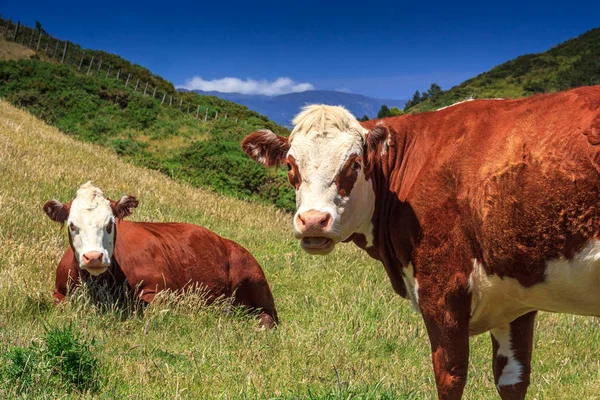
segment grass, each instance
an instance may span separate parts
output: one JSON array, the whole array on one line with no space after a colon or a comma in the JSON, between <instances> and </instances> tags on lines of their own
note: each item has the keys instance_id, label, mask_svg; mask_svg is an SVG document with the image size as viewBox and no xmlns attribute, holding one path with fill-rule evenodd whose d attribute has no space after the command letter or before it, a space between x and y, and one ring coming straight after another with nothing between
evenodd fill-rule
<instances>
[{"instance_id":1,"label":"grass","mask_svg":"<svg viewBox=\"0 0 600 400\"><path fill-rule=\"evenodd\" d=\"M0 60L5 60L3 61L12 60L28 59L37 53L33 50L14 42L6 40L3 35L0 35Z\"/></svg>"},{"instance_id":2,"label":"grass","mask_svg":"<svg viewBox=\"0 0 600 400\"><path fill-rule=\"evenodd\" d=\"M5 374L0 375L0 398L157 398L396 399L431 399L436 397L427 338L421 318L411 311L410 304L394 294L382 267L352 245L343 245L326 258L304 255L291 235L290 215L269 206L224 197L170 180L160 173L126 164L108 149L93 144L78 142L0 99L0 321L0 355L5 355L35 343L42 347L48 330L71 326L73 336L89 350L101 373L95 391L71 385L20 387ZM242 314L225 312L219 307L199 307L193 296L176 301L167 295L140 313L125 314L117 308L98 307L83 291L56 308L51 301L55 268L68 244L65 231L42 214L41 205L50 198L69 201L78 185L91 178L113 198L129 192L141 200L132 219L146 221L185 221L203 225L242 244L254 254L263 267L271 285L282 323L277 330L259 331L256 321ZM597 319L562 315L542 314L537 325L530 399L600 398L600 331ZM491 371L491 345L487 334L473 339L466 399L497 398Z\"/></svg>"}]
</instances>

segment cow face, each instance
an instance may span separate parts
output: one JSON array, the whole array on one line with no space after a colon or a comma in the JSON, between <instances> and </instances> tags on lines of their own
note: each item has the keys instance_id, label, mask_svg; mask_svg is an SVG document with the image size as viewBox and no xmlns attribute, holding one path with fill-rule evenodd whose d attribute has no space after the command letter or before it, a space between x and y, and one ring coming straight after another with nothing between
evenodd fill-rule
<instances>
[{"instance_id":1,"label":"cow face","mask_svg":"<svg viewBox=\"0 0 600 400\"><path fill-rule=\"evenodd\" d=\"M301 242L301 247L306 251L313 254L329 254L338 242L346 240L356 233L365 235L368 246L372 244L372 234L371 219L374 211L375 197L372 185L366 174L366 154L367 132L350 113L341 107L314 105L305 108L293 121L295 126L289 138L278 136L267 130L255 132L244 139L242 146L245 153L255 160L267 166L287 165L289 180L296 190L296 211L293 221L294 234Z\"/></svg>"},{"instance_id":2,"label":"cow face","mask_svg":"<svg viewBox=\"0 0 600 400\"><path fill-rule=\"evenodd\" d=\"M50 200L44 204L43 209L52 220L63 223L67 222L70 243L81 269L87 270L91 275L99 275L105 272L110 265L115 243L115 217L122 218L131 214L138 203L134 197L124 196L117 202L106 198L102 190L88 182L80 187L75 198L65 205L55 200Z\"/></svg>"}]
</instances>

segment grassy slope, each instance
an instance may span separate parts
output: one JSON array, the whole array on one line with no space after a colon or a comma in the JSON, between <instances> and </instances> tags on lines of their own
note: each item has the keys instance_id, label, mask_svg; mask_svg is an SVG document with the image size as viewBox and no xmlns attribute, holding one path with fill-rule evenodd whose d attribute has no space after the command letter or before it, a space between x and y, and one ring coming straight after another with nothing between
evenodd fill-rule
<instances>
[{"instance_id":1,"label":"grassy slope","mask_svg":"<svg viewBox=\"0 0 600 400\"><path fill-rule=\"evenodd\" d=\"M536 93L553 92L580 86L600 84L600 28L596 28L541 53L524 55L493 68L452 88L444 93L435 101L428 100L409 109L410 112L428 111L452 104L470 98L512 98L525 97Z\"/></svg>"},{"instance_id":2,"label":"grassy slope","mask_svg":"<svg viewBox=\"0 0 600 400\"><path fill-rule=\"evenodd\" d=\"M37 53L35 51L19 44L5 40L4 36L0 34L0 60L13 60L28 59Z\"/></svg>"},{"instance_id":3,"label":"grassy slope","mask_svg":"<svg viewBox=\"0 0 600 400\"><path fill-rule=\"evenodd\" d=\"M298 398L435 398L427 338L420 317L412 312L408 303L393 294L382 267L351 245L343 245L328 257L311 257L301 252L291 234L289 216L270 207L236 201L171 181L159 173L129 165L104 148L72 139L0 100L0 280L0 354L15 346L24 346L41 338L44 323L57 327L70 320L86 338L96 337L98 343L94 349L106 374L100 397L182 398ZM275 332L258 331L255 322L246 318L166 301L151 305L143 315L122 320L116 311L102 312L80 296L55 309L51 302L55 266L67 245L66 233L42 214L40 207L47 198L70 199L78 185L91 178L113 198L127 192L138 196L142 203L134 215L135 220L184 221L200 224L237 241L253 252L263 267L273 289L282 324ZM600 332L597 319L545 314L538 320L531 394L531 398L600 398ZM491 345L486 334L473 339L467 399L496 398L490 366ZM64 397L66 393L40 383L30 396ZM14 384L0 381L0 397L16 396ZM86 393L74 393L73 397L91 397Z\"/></svg>"},{"instance_id":4,"label":"grassy slope","mask_svg":"<svg viewBox=\"0 0 600 400\"><path fill-rule=\"evenodd\" d=\"M156 169L181 181L189 182L198 187L210 188L233 197L259 199L289 210L293 208L294 195L288 185L285 171L266 171L243 154L239 145L241 138L255 130L267 128L282 134L288 132L265 117L240 105L210 96L202 96L192 93L180 94L191 101L191 114L183 113L176 104L172 107L161 106L161 97L153 98L134 91L133 84L125 88L123 79L105 78L105 74L81 74L72 67L51 62L41 55L42 59L30 59L29 49L12 42L0 41L0 49L11 59L23 58L17 61L0 61L0 96L13 104L24 108L65 132L84 141L89 141L112 147L118 154L140 165ZM200 105L203 115L207 107L212 119L217 111L221 118L203 123L196 118L196 110ZM118 56L106 54L111 57L126 62ZM150 76L150 71L143 69Z\"/></svg>"}]
</instances>

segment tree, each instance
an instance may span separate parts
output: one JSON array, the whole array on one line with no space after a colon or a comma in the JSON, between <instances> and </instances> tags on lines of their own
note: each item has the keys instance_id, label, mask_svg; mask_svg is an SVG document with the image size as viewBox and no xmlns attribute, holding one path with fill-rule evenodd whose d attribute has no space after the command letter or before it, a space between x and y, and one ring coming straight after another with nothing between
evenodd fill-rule
<instances>
[{"instance_id":1,"label":"tree","mask_svg":"<svg viewBox=\"0 0 600 400\"><path fill-rule=\"evenodd\" d=\"M37 21L35 23L36 28L40 34L41 33L45 34L47 33L43 27L42 26L41 22Z\"/></svg>"},{"instance_id":2,"label":"tree","mask_svg":"<svg viewBox=\"0 0 600 400\"><path fill-rule=\"evenodd\" d=\"M440 86L435 83L432 83L427 93L432 102L435 102L443 92L443 91Z\"/></svg>"},{"instance_id":3,"label":"tree","mask_svg":"<svg viewBox=\"0 0 600 400\"><path fill-rule=\"evenodd\" d=\"M377 115L378 120L379 119L384 118L391 116L391 113L387 105L383 104L385 105L382 105Z\"/></svg>"},{"instance_id":4,"label":"tree","mask_svg":"<svg viewBox=\"0 0 600 400\"><path fill-rule=\"evenodd\" d=\"M363 117L359 119L358 120L362 122L368 121L371 118L367 117L369 116L365 114L364 116L363 114Z\"/></svg>"},{"instance_id":5,"label":"tree","mask_svg":"<svg viewBox=\"0 0 600 400\"><path fill-rule=\"evenodd\" d=\"M404 110L405 112L410 108L420 103L421 101L421 95L419 91L420 90L416 90L411 100L407 101L407 102L405 105Z\"/></svg>"},{"instance_id":6,"label":"tree","mask_svg":"<svg viewBox=\"0 0 600 400\"><path fill-rule=\"evenodd\" d=\"M390 109L390 115L393 116L398 116L404 114L402 113L404 112L396 107L392 107L394 108Z\"/></svg>"}]
</instances>

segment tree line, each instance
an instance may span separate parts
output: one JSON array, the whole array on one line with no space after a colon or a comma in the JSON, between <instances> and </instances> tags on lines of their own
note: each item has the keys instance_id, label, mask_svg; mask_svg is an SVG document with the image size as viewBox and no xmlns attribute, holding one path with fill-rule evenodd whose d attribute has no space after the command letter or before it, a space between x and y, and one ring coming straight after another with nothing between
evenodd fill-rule
<instances>
[{"instance_id":1,"label":"tree line","mask_svg":"<svg viewBox=\"0 0 600 400\"><path fill-rule=\"evenodd\" d=\"M386 104L382 105L376 117L378 119L379 119L401 115L408 111L412 107L427 100L436 101L444 92L438 84L432 83L429 89L421 94L419 90L416 91L411 99L407 101L403 110L401 110L396 107L390 109ZM364 122L370 120L369 116L365 114L363 117L357 120Z\"/></svg>"}]
</instances>

